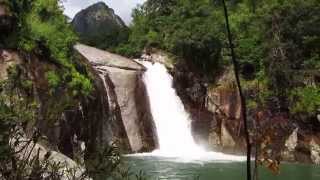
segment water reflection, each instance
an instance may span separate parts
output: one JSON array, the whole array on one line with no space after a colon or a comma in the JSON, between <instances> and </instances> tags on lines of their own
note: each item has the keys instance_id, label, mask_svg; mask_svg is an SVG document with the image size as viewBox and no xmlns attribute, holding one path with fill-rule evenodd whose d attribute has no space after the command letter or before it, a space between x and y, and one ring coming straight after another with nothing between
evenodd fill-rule
<instances>
[{"instance_id":1,"label":"water reflection","mask_svg":"<svg viewBox=\"0 0 320 180\"><path fill-rule=\"evenodd\" d=\"M132 168L132 170L136 171L143 170L147 174L149 179L158 179L181 180L193 180L199 178L199 180L234 180L245 179L245 167L246 167L244 162L228 162L220 163L214 162L194 163L190 162L186 163L175 162L170 159L155 157L127 157L126 161ZM320 167L314 165L292 164L285 163L281 165L281 173L277 176L273 175L272 173L264 168L260 168L259 173L260 180L320 180Z\"/></svg>"}]
</instances>

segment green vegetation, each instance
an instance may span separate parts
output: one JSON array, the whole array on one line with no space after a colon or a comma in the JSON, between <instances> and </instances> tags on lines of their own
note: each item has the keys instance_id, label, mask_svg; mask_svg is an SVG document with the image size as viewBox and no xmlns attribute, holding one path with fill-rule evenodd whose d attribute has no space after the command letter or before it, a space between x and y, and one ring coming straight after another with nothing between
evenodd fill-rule
<instances>
[{"instance_id":1,"label":"green vegetation","mask_svg":"<svg viewBox=\"0 0 320 180\"><path fill-rule=\"evenodd\" d=\"M49 86L53 88L55 88L59 86L61 80L60 79L59 75L57 75L54 71L50 71L46 73L46 77L48 80Z\"/></svg>"},{"instance_id":2,"label":"green vegetation","mask_svg":"<svg viewBox=\"0 0 320 180\"><path fill-rule=\"evenodd\" d=\"M72 89L74 95L79 95L81 94L88 95L92 88L91 83L86 74L80 73L76 67L77 62L74 59L72 55L72 47L76 42L78 38L72 30L70 24L68 24L67 19L63 14L62 8L57 0L9 0L11 1L6 1L10 8L16 23L13 30L0 44L1 47L17 49L23 52L32 53L47 58L61 67L62 71L54 75L53 72L48 72L48 82L51 87L61 86L66 83ZM59 73L60 77L56 77Z\"/></svg>"},{"instance_id":3,"label":"green vegetation","mask_svg":"<svg viewBox=\"0 0 320 180\"><path fill-rule=\"evenodd\" d=\"M236 1L227 1L230 12L230 25L233 36L236 53L238 57L242 77L245 84L256 84L251 87L245 87L247 94L253 91L259 92L249 96L251 107L262 107L267 108L271 105L272 109L279 111L289 111L293 114L302 110L309 115L319 109L319 97L320 41L320 18L320 4L318 0L267 0L260 1L250 0L238 0ZM195 1L191 0L164 0L160 1L148 0L143 5L138 7L134 10L130 36L128 42L118 46L115 51L126 56L138 56L144 48L153 47L167 51L175 55L177 60L186 62L190 67L209 79L214 79L216 73L225 67L230 66L230 55L228 50L223 9L220 1L202 0ZM304 91L297 94L297 90ZM308 93L314 93L307 97Z\"/></svg>"},{"instance_id":4,"label":"green vegetation","mask_svg":"<svg viewBox=\"0 0 320 180\"><path fill-rule=\"evenodd\" d=\"M128 56L135 56L140 53L144 47L157 47L172 53L194 67L198 72L208 74L212 73L218 69L221 56L222 43L219 39L223 34L223 21L221 12L216 10L214 6L211 5L211 1L204 0L194 1L180 1L169 0L165 1L148 1L143 5L135 9L133 15L134 19L131 29L131 34L129 38L128 44L120 46L116 51Z\"/></svg>"},{"instance_id":5,"label":"green vegetation","mask_svg":"<svg viewBox=\"0 0 320 180\"><path fill-rule=\"evenodd\" d=\"M311 114L315 114L320 106L320 88L314 87L306 87L302 88L296 88L293 90L292 91L291 99L292 103L291 108L292 112L297 113L302 113L306 112Z\"/></svg>"}]
</instances>

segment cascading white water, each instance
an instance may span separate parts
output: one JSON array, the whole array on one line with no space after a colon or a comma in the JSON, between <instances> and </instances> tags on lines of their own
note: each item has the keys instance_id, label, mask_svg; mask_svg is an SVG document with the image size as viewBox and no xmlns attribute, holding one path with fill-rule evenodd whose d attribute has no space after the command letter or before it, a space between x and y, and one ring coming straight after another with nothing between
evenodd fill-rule
<instances>
[{"instance_id":1,"label":"cascading white water","mask_svg":"<svg viewBox=\"0 0 320 180\"><path fill-rule=\"evenodd\" d=\"M207 152L202 148L196 144L192 136L190 115L185 110L181 100L177 95L175 90L172 86L172 76L167 71L164 65L157 63L152 64L151 62L143 61L141 63L148 69L144 75L144 82L148 92L152 115L156 126L159 143L159 149L149 154L136 154L136 156L143 155L150 155L181 158L185 159L206 160L204 161L217 160L224 160L241 161L246 158L239 156L228 155L221 153L211 152Z\"/></svg>"},{"instance_id":2,"label":"cascading white water","mask_svg":"<svg viewBox=\"0 0 320 180\"><path fill-rule=\"evenodd\" d=\"M157 63L153 64L149 62L143 62L147 69L147 71L144 76L144 81L146 85L150 101L152 115L156 126L159 142L159 150L156 152L158 153L171 156L180 155L178 156L204 153L204 151L195 143L191 133L191 122L189 118L189 114L185 110L183 105L172 86L172 78L165 67L161 64Z\"/></svg>"}]
</instances>

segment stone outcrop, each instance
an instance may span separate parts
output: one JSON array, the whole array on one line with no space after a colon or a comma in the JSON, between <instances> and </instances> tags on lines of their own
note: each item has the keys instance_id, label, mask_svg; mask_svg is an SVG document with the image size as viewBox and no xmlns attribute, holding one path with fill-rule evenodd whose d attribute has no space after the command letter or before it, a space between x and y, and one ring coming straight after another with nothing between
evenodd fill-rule
<instances>
[{"instance_id":1,"label":"stone outcrop","mask_svg":"<svg viewBox=\"0 0 320 180\"><path fill-rule=\"evenodd\" d=\"M207 90L206 104L205 105L208 110L213 113L216 119L218 125L217 129L212 129L211 134L214 131L221 135L220 136L221 147L224 151L228 151L236 153L243 151L245 142L244 144L243 133L241 127L242 126L241 119L241 107L240 98L235 83L235 79L231 70L227 69L225 72L218 76L214 84L208 87Z\"/></svg>"},{"instance_id":2,"label":"stone outcrop","mask_svg":"<svg viewBox=\"0 0 320 180\"><path fill-rule=\"evenodd\" d=\"M127 39L128 35L128 29L125 24L119 16L115 14L114 10L110 8L103 2L99 2L94 4L87 8L77 13L72 22L72 24L75 30L79 35L81 42L97 47L102 48L106 48L116 44L123 40Z\"/></svg>"},{"instance_id":3,"label":"stone outcrop","mask_svg":"<svg viewBox=\"0 0 320 180\"><path fill-rule=\"evenodd\" d=\"M82 56L89 60L92 65L97 66L104 66L116 68L125 70L142 71L146 71L145 67L138 63L134 61L119 55L111 53L107 51L100 50L96 48L88 46L82 44L78 44L76 45L75 46L75 50L79 52Z\"/></svg>"},{"instance_id":4,"label":"stone outcrop","mask_svg":"<svg viewBox=\"0 0 320 180\"><path fill-rule=\"evenodd\" d=\"M244 152L244 142L241 127L240 100L231 71L227 70L226 73L223 73L218 77L213 85L205 78L193 71L185 64L180 62L180 63L174 65L172 72L174 79L174 86L176 89L186 108L190 113L193 119L192 126L194 138L200 144L205 145L207 149L214 150L219 150L236 153Z\"/></svg>"},{"instance_id":5,"label":"stone outcrop","mask_svg":"<svg viewBox=\"0 0 320 180\"><path fill-rule=\"evenodd\" d=\"M180 62L175 64L173 69L169 68L172 72L174 79L174 86L183 102L187 111L191 113L193 120L192 125L194 138L200 145L205 145L207 149L231 153L242 154L246 152L246 144L244 138L244 133L242 119L240 98L236 86L233 71L229 67L219 74L213 82L209 81L202 77L185 64ZM319 157L319 132L320 124L316 117L307 123L298 122L286 112L277 112L271 107L259 110L252 108L248 108L248 113L249 125L252 142L257 141L259 148L260 159L269 158L278 161L295 161L307 163L318 163ZM244 92L246 96L251 96L253 92L246 90Z\"/></svg>"},{"instance_id":6,"label":"stone outcrop","mask_svg":"<svg viewBox=\"0 0 320 180\"><path fill-rule=\"evenodd\" d=\"M173 63L174 61L173 57L169 57L172 56L173 56L161 50L153 48L146 48L140 59L144 61L147 61L160 63L164 65L170 70L172 70L174 67Z\"/></svg>"},{"instance_id":7,"label":"stone outcrop","mask_svg":"<svg viewBox=\"0 0 320 180\"><path fill-rule=\"evenodd\" d=\"M111 92L113 93L109 93L109 99L113 99L114 109L120 108L120 114L114 120L118 122L122 122L129 142L131 151L136 152L143 152L155 149L157 141L154 130L154 126L150 110L147 93L144 85L142 81L142 76L145 70L143 66L134 61L114 54L91 47L79 44L75 46L75 50L81 55L90 61L98 72L100 73L100 77L104 80L107 91Z\"/></svg>"},{"instance_id":8,"label":"stone outcrop","mask_svg":"<svg viewBox=\"0 0 320 180\"><path fill-rule=\"evenodd\" d=\"M282 157L287 161L294 161L295 159L294 154L296 146L297 148L298 140L298 130L300 129L296 128L288 138L285 142L285 147L282 153Z\"/></svg>"},{"instance_id":9,"label":"stone outcrop","mask_svg":"<svg viewBox=\"0 0 320 180\"><path fill-rule=\"evenodd\" d=\"M0 79L7 79L8 74L7 70L11 67L18 64L21 64L21 59L20 59L18 54L15 52L9 50L5 50L3 49L1 50L0 51Z\"/></svg>"},{"instance_id":10,"label":"stone outcrop","mask_svg":"<svg viewBox=\"0 0 320 180\"><path fill-rule=\"evenodd\" d=\"M316 141L313 137L311 141L310 140L310 144L311 158L312 162L318 165L320 164L320 143L318 142L316 142Z\"/></svg>"},{"instance_id":11,"label":"stone outcrop","mask_svg":"<svg viewBox=\"0 0 320 180\"><path fill-rule=\"evenodd\" d=\"M42 172L43 174L47 174L54 173L61 176L59 179L64 180L72 179L74 178L78 179L82 178L85 173L85 168L80 165L73 160L63 154L56 151L52 151L44 146L40 144L33 141L26 137L26 136L21 129L15 136L10 138L10 144L15 151L20 153L16 154L17 158L24 162L28 162L26 169L32 169L32 167L27 167L34 163L31 161L37 160L41 164L51 166L59 164L61 168L55 169L51 169L49 168L45 170L49 172ZM89 180L89 178L84 178L84 180Z\"/></svg>"}]
</instances>

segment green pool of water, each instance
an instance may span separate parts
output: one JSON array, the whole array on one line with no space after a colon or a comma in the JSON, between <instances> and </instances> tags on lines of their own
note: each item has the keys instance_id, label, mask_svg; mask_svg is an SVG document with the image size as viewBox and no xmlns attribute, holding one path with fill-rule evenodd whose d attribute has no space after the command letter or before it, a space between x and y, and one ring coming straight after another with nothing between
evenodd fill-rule
<instances>
[{"instance_id":1,"label":"green pool of water","mask_svg":"<svg viewBox=\"0 0 320 180\"><path fill-rule=\"evenodd\" d=\"M128 157L124 160L131 168L132 171L137 173L141 170L145 173L148 179L153 180L193 180L198 178L200 180L241 180L246 178L245 162L240 162L206 161L188 161L170 158L152 157ZM259 173L260 180L320 180L320 166L312 165L295 164L283 163L281 166L281 170L280 174L276 176L264 168L260 168Z\"/></svg>"}]
</instances>

